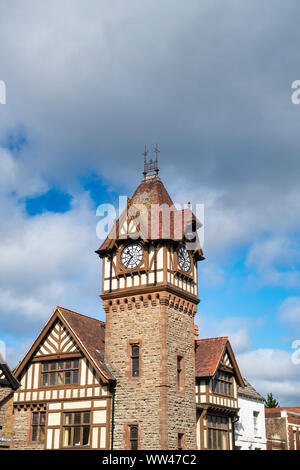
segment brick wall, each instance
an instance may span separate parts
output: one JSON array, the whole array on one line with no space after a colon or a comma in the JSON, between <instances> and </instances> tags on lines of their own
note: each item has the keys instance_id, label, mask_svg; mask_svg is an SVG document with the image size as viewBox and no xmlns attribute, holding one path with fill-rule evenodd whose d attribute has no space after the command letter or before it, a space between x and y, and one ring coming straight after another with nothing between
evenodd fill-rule
<instances>
[{"instance_id":1,"label":"brick wall","mask_svg":"<svg viewBox=\"0 0 300 470\"><path fill-rule=\"evenodd\" d=\"M267 450L271 450L274 448L278 448L282 450L287 449L286 432L286 419L278 417L279 418L272 418L266 418L266 426L267 446Z\"/></svg>"}]
</instances>

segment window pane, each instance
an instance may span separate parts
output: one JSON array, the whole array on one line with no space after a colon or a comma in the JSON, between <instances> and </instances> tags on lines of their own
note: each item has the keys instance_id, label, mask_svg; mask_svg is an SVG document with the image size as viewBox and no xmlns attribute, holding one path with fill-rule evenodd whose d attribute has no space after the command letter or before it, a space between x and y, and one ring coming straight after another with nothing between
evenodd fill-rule
<instances>
[{"instance_id":1,"label":"window pane","mask_svg":"<svg viewBox=\"0 0 300 470\"><path fill-rule=\"evenodd\" d=\"M90 427L86 426L84 427L83 428L83 440L82 444L85 445L89 445L90 429Z\"/></svg>"},{"instance_id":2,"label":"window pane","mask_svg":"<svg viewBox=\"0 0 300 470\"><path fill-rule=\"evenodd\" d=\"M78 371L73 371L73 379L72 383L74 384L78 384Z\"/></svg>"},{"instance_id":3,"label":"window pane","mask_svg":"<svg viewBox=\"0 0 300 470\"><path fill-rule=\"evenodd\" d=\"M78 368L79 366L79 360L78 359L74 359L73 362L73 368Z\"/></svg>"},{"instance_id":4,"label":"window pane","mask_svg":"<svg viewBox=\"0 0 300 470\"><path fill-rule=\"evenodd\" d=\"M38 429L37 426L33 426L32 429L32 441L37 441L37 433Z\"/></svg>"},{"instance_id":5,"label":"window pane","mask_svg":"<svg viewBox=\"0 0 300 470\"><path fill-rule=\"evenodd\" d=\"M84 424L89 424L90 422L90 412L84 412L83 421Z\"/></svg>"},{"instance_id":6,"label":"window pane","mask_svg":"<svg viewBox=\"0 0 300 470\"><path fill-rule=\"evenodd\" d=\"M49 363L48 362L44 362L43 365L43 369L44 371L48 371Z\"/></svg>"},{"instance_id":7,"label":"window pane","mask_svg":"<svg viewBox=\"0 0 300 470\"><path fill-rule=\"evenodd\" d=\"M224 431L222 431L222 449L225 450L227 449L227 433Z\"/></svg>"},{"instance_id":8,"label":"window pane","mask_svg":"<svg viewBox=\"0 0 300 470\"><path fill-rule=\"evenodd\" d=\"M73 429L73 446L80 446L80 427L76 427L74 428Z\"/></svg>"},{"instance_id":9,"label":"window pane","mask_svg":"<svg viewBox=\"0 0 300 470\"><path fill-rule=\"evenodd\" d=\"M214 429L212 430L213 434L213 449L217 449L216 438L216 429Z\"/></svg>"},{"instance_id":10,"label":"window pane","mask_svg":"<svg viewBox=\"0 0 300 470\"><path fill-rule=\"evenodd\" d=\"M69 360L65 362L65 367L66 369L70 369L71 367L71 361Z\"/></svg>"},{"instance_id":11,"label":"window pane","mask_svg":"<svg viewBox=\"0 0 300 470\"><path fill-rule=\"evenodd\" d=\"M39 417L38 413L33 413L32 419L32 423L33 425L37 425L38 423L38 415Z\"/></svg>"},{"instance_id":12,"label":"window pane","mask_svg":"<svg viewBox=\"0 0 300 470\"><path fill-rule=\"evenodd\" d=\"M43 412L41 412L40 415L40 425L44 425L45 424L45 420L46 414Z\"/></svg>"},{"instance_id":13,"label":"window pane","mask_svg":"<svg viewBox=\"0 0 300 470\"><path fill-rule=\"evenodd\" d=\"M132 440L131 443L131 450L138 450L138 441L136 440Z\"/></svg>"},{"instance_id":14,"label":"window pane","mask_svg":"<svg viewBox=\"0 0 300 470\"><path fill-rule=\"evenodd\" d=\"M132 372L133 376L138 376L139 374L139 358L133 358L132 361Z\"/></svg>"},{"instance_id":15,"label":"window pane","mask_svg":"<svg viewBox=\"0 0 300 470\"><path fill-rule=\"evenodd\" d=\"M50 373L50 381L49 385L52 386L56 385L55 384L55 376L56 374L54 373Z\"/></svg>"},{"instance_id":16,"label":"window pane","mask_svg":"<svg viewBox=\"0 0 300 470\"><path fill-rule=\"evenodd\" d=\"M42 384L43 386L47 386L48 384L48 374L43 374L43 379Z\"/></svg>"},{"instance_id":17,"label":"window pane","mask_svg":"<svg viewBox=\"0 0 300 470\"><path fill-rule=\"evenodd\" d=\"M72 416L71 413L67 413L66 415L65 413L65 420L64 424L69 425L67 424L71 424L71 420Z\"/></svg>"},{"instance_id":18,"label":"window pane","mask_svg":"<svg viewBox=\"0 0 300 470\"><path fill-rule=\"evenodd\" d=\"M133 439L137 439L138 437L138 428L136 426L132 426L130 429L130 438Z\"/></svg>"},{"instance_id":19,"label":"window pane","mask_svg":"<svg viewBox=\"0 0 300 470\"><path fill-rule=\"evenodd\" d=\"M65 428L64 431L64 446L70 446L71 444L71 428Z\"/></svg>"},{"instance_id":20,"label":"window pane","mask_svg":"<svg viewBox=\"0 0 300 470\"><path fill-rule=\"evenodd\" d=\"M58 372L57 375L57 385L63 385L63 374L62 372Z\"/></svg>"},{"instance_id":21,"label":"window pane","mask_svg":"<svg viewBox=\"0 0 300 470\"><path fill-rule=\"evenodd\" d=\"M75 413L74 414L74 424L81 424L81 413L79 412Z\"/></svg>"},{"instance_id":22,"label":"window pane","mask_svg":"<svg viewBox=\"0 0 300 470\"><path fill-rule=\"evenodd\" d=\"M212 449L212 430L210 429L208 429L208 448L211 449Z\"/></svg>"},{"instance_id":23,"label":"window pane","mask_svg":"<svg viewBox=\"0 0 300 470\"><path fill-rule=\"evenodd\" d=\"M67 372L65 372L65 384L68 385L71 383L71 372L69 371Z\"/></svg>"},{"instance_id":24,"label":"window pane","mask_svg":"<svg viewBox=\"0 0 300 470\"><path fill-rule=\"evenodd\" d=\"M139 346L135 345L133 346L132 347L132 356L138 356L139 354Z\"/></svg>"},{"instance_id":25,"label":"window pane","mask_svg":"<svg viewBox=\"0 0 300 470\"><path fill-rule=\"evenodd\" d=\"M58 369L63 369L64 367L64 362L63 361L59 361L58 364Z\"/></svg>"},{"instance_id":26,"label":"window pane","mask_svg":"<svg viewBox=\"0 0 300 470\"><path fill-rule=\"evenodd\" d=\"M41 426L40 429L39 437L39 441L43 442L45 438L45 430L44 426Z\"/></svg>"}]
</instances>

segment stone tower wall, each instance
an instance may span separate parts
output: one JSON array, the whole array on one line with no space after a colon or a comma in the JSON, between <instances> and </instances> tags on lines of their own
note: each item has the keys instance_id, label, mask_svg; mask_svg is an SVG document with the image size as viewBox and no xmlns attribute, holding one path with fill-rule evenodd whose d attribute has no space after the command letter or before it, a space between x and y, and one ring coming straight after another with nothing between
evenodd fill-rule
<instances>
[{"instance_id":1,"label":"stone tower wall","mask_svg":"<svg viewBox=\"0 0 300 470\"><path fill-rule=\"evenodd\" d=\"M164 292L139 297L125 297L110 302L106 299L103 304L106 314L105 360L117 378L117 384L115 396L114 429L114 449L123 449L128 447L128 424L139 424L139 449L177 449L177 432L185 432L186 449L195 449L195 414L194 323L195 305ZM140 377L131 376L130 342L140 342ZM176 387L177 355L184 356L184 389L178 392Z\"/></svg>"}]
</instances>

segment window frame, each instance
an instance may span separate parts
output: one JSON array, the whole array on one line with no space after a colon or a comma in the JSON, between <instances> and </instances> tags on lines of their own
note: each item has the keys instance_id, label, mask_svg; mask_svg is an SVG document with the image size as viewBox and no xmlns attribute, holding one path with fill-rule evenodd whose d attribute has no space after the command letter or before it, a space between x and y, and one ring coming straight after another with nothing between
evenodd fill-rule
<instances>
[{"instance_id":1,"label":"window frame","mask_svg":"<svg viewBox=\"0 0 300 470\"><path fill-rule=\"evenodd\" d=\"M40 376L40 389L53 388L66 388L75 387L80 385L81 357L72 357L68 358L65 357L57 359L52 359L41 361ZM70 383L66 383L67 374L70 374ZM58 378L61 373L62 377L62 382L58 384ZM50 383L52 373L54 376L54 384ZM74 382L74 373L77 372L77 382ZM48 375L47 383L44 383L44 376ZM66 367L66 363L70 362L72 367ZM63 363L63 368L59 367L59 363ZM78 366L74 366L74 362L78 362ZM51 367L51 364L55 364L55 368ZM45 369L46 364L48 364L48 369Z\"/></svg>"},{"instance_id":2,"label":"window frame","mask_svg":"<svg viewBox=\"0 0 300 470\"><path fill-rule=\"evenodd\" d=\"M61 444L60 449L91 449L92 430L91 421L92 413L90 409L83 409L85 410L79 409L81 410L70 410L62 412L61 439ZM70 428L70 437L69 437L71 444L74 440L74 432L75 428L79 428L80 441L80 445L69 444L71 445L65 445L65 430ZM83 442L83 438L84 428L89 428L89 433L88 444L84 445ZM82 415L81 419L79 424L75 422L75 415L78 414ZM89 422L87 423L84 422L84 414L89 414ZM71 414L71 423L66 423L66 416Z\"/></svg>"},{"instance_id":3,"label":"window frame","mask_svg":"<svg viewBox=\"0 0 300 470\"><path fill-rule=\"evenodd\" d=\"M231 432L229 428L229 417L222 416L209 414L207 416L207 446L208 450L230 450L229 437L229 433ZM225 434L225 438L226 448L224 449L221 443L221 448L219 448L219 443L222 442L222 438ZM226 424L218 423L218 419L226 420ZM214 440L217 446L214 448ZM215 440L214 438L215 435Z\"/></svg>"},{"instance_id":4,"label":"window frame","mask_svg":"<svg viewBox=\"0 0 300 470\"><path fill-rule=\"evenodd\" d=\"M137 378L135 377L140 377L140 348L140 343L138 342L133 342L135 343L130 343L130 347L131 367L131 377ZM135 370L134 367L134 363L137 362L137 371L136 375L134 372ZM134 348L138 348L138 353L136 354L132 353Z\"/></svg>"},{"instance_id":5,"label":"window frame","mask_svg":"<svg viewBox=\"0 0 300 470\"><path fill-rule=\"evenodd\" d=\"M32 411L31 422L31 433L30 431L31 442L34 442L41 443L45 442L46 418L46 411ZM37 414L37 423L34 423L34 418ZM36 438L34 440L33 436L35 430L36 434ZM41 440L41 432L43 432L43 437ZM41 417L43 417L43 422L41 422Z\"/></svg>"},{"instance_id":6,"label":"window frame","mask_svg":"<svg viewBox=\"0 0 300 470\"><path fill-rule=\"evenodd\" d=\"M213 378L212 377L211 384L211 392L217 395L228 397L234 397L233 375L233 374L230 373L226 371L220 370L218 370ZM231 393L225 393L225 388L229 388L230 392Z\"/></svg>"},{"instance_id":7,"label":"window frame","mask_svg":"<svg viewBox=\"0 0 300 470\"><path fill-rule=\"evenodd\" d=\"M136 424L132 424L134 425L129 425L129 446L130 450L134 450L134 451L139 449L139 426ZM137 431L136 437L134 436L132 436L132 431L136 429ZM133 443L135 443L135 447L133 449Z\"/></svg>"},{"instance_id":8,"label":"window frame","mask_svg":"<svg viewBox=\"0 0 300 470\"><path fill-rule=\"evenodd\" d=\"M184 370L185 372L184 365L184 356L180 354L177 354L176 357L176 389L178 392L183 390L184 388Z\"/></svg>"}]
</instances>

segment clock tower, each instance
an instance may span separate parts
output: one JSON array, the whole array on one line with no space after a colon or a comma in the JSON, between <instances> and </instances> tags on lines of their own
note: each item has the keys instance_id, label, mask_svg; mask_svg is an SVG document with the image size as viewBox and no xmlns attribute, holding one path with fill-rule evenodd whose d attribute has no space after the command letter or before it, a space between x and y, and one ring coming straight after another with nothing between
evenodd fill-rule
<instances>
[{"instance_id":1,"label":"clock tower","mask_svg":"<svg viewBox=\"0 0 300 470\"><path fill-rule=\"evenodd\" d=\"M203 259L196 232L199 222L189 208L182 210L176 209L158 174L157 148L156 159L148 162L145 155L143 179L109 234L97 252L103 261L101 298L106 315L105 350L105 361L116 379L114 403L112 414L113 449L151 449L155 450L178 449L196 449L195 356L194 316L198 305L197 262Z\"/></svg>"}]
</instances>

